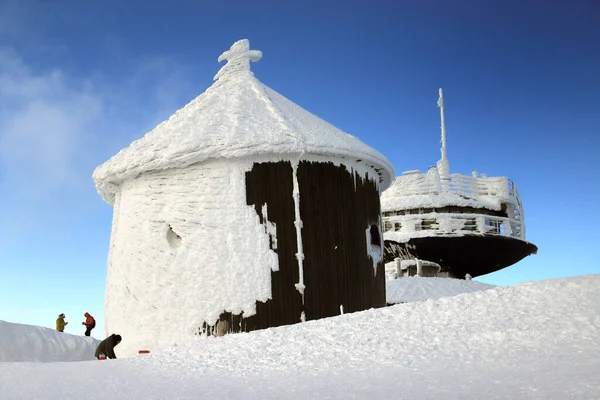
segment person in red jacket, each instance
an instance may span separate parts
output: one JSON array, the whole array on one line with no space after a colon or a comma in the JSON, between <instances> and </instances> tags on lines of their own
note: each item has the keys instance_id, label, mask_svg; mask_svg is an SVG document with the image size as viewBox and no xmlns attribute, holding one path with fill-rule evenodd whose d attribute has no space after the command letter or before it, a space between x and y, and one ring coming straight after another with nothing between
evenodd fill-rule
<instances>
[{"instance_id":1,"label":"person in red jacket","mask_svg":"<svg viewBox=\"0 0 600 400\"><path fill-rule=\"evenodd\" d=\"M87 312L83 315L86 317L86 321L81 324L86 326L85 336L90 336L91 334L92 329L95 328L96 323L94 318L88 313Z\"/></svg>"}]
</instances>

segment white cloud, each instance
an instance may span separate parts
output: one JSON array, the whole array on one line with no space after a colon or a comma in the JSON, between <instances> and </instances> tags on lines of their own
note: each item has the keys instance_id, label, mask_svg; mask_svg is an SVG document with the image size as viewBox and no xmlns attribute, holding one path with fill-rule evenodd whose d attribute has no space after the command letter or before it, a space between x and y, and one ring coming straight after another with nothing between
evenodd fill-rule
<instances>
[{"instance_id":1,"label":"white cloud","mask_svg":"<svg viewBox=\"0 0 600 400\"><path fill-rule=\"evenodd\" d=\"M102 116L103 100L101 95L90 90L87 82L71 82L57 69L35 73L10 49L0 49L0 160L6 170L5 175L11 186L32 188L31 182L35 183L36 190L50 190L60 188L73 179L73 172L77 171L76 161L78 153L89 147L90 136L94 134L88 130Z\"/></svg>"},{"instance_id":2,"label":"white cloud","mask_svg":"<svg viewBox=\"0 0 600 400\"><path fill-rule=\"evenodd\" d=\"M34 71L13 49L0 47L0 189L10 187L14 191L31 196L67 188L72 189L83 185L92 186L91 176L93 168L167 117L197 94L191 88L186 69L167 58L160 57L134 62L130 70L122 76L107 77L97 71L90 73L90 77L76 79L67 75L60 68L49 68Z\"/></svg>"}]
</instances>

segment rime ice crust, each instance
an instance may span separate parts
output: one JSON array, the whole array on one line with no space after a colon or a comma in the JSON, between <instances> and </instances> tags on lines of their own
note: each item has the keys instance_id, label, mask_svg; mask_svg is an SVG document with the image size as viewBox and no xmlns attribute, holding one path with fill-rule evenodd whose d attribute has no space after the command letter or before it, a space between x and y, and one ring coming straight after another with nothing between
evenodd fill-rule
<instances>
[{"instance_id":1,"label":"rime ice crust","mask_svg":"<svg viewBox=\"0 0 600 400\"><path fill-rule=\"evenodd\" d=\"M93 176L99 193L108 203L113 204L115 194L123 181L151 171L173 168L181 168L213 158L238 158L273 154L288 158L304 154L323 155L357 160L376 171L382 192L389 186L394 175L393 167L385 157L356 138L342 131L300 107L260 82L250 70L250 61L258 61L263 53L249 49L248 40L242 40L237 42L218 59L228 61L215 76L216 81L212 86L142 138L135 141L95 170Z\"/></svg>"},{"instance_id":2,"label":"rime ice crust","mask_svg":"<svg viewBox=\"0 0 600 400\"><path fill-rule=\"evenodd\" d=\"M107 332L117 331L126 337L136 337L123 345L125 349L130 343L154 348L159 343L175 343L192 336L204 322L212 324L223 310L250 316L256 312L256 301L265 301L271 297L271 271L278 268L277 254L269 248L269 237L252 206L246 206L244 176L251 163L235 163L218 160L178 170L168 170L146 174L124 183L114 213L119 216L114 228L118 233L110 253L105 306L106 326ZM174 247L167 237L171 230L181 237L181 244Z\"/></svg>"},{"instance_id":3,"label":"rime ice crust","mask_svg":"<svg viewBox=\"0 0 600 400\"><path fill-rule=\"evenodd\" d=\"M189 340L205 322L211 326L223 311L246 317L256 315L256 301L265 302L272 297L271 272L279 268L278 256L271 245L277 242L276 227L265 218L270 209L262 204L263 224L253 205L247 205L245 176L255 163L288 161L295 167L301 161L324 162L342 165L351 173L374 181L381 192L388 186L394 173L387 159L367 145L308 112L258 81L250 70L250 61L258 61L263 53L250 49L247 39L236 43L218 59L228 61L215 76L216 82L205 92L147 134L97 168L93 175L98 191L105 200L114 206L105 301L105 325L107 333L118 332L126 338L120 346L124 353L132 354L142 348L156 348ZM303 194L295 187L293 194L296 207L295 224L297 228L299 281L294 290L304 293L302 267L302 222L299 205Z\"/></svg>"}]
</instances>

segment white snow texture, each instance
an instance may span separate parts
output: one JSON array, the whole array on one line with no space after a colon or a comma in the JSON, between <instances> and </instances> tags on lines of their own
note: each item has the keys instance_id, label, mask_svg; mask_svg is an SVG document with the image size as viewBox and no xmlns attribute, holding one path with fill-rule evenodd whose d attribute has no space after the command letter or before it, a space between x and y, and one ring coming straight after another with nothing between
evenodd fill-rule
<instances>
[{"instance_id":1,"label":"white snow texture","mask_svg":"<svg viewBox=\"0 0 600 400\"><path fill-rule=\"evenodd\" d=\"M93 360L95 351L100 341L90 337L72 335L44 327L5 322L0 320L0 362L59 362ZM4 398L1 393L0 398Z\"/></svg>"},{"instance_id":2,"label":"white snow texture","mask_svg":"<svg viewBox=\"0 0 600 400\"><path fill-rule=\"evenodd\" d=\"M386 280L386 298L388 304L394 304L428 300L429 299L438 299L444 297L450 297L465 293L469 293L492 289L496 286L479 282L448 278L426 277L416 277L406 277Z\"/></svg>"},{"instance_id":3,"label":"white snow texture","mask_svg":"<svg viewBox=\"0 0 600 400\"><path fill-rule=\"evenodd\" d=\"M159 352L124 359L70 363L18 363L0 362L0 399L7 400L143 399L147 400L170 399L328 399L533 399L555 400L576 399L597 399L600 392L600 334L600 274L500 287L434 300L402 304L288 326L209 339ZM9 345L22 352L41 351L41 346L20 345L11 341ZM4 326L0 324L0 347L9 342ZM455 280L436 278L440 287ZM405 282L414 282L415 278L406 278Z\"/></svg>"}]
</instances>

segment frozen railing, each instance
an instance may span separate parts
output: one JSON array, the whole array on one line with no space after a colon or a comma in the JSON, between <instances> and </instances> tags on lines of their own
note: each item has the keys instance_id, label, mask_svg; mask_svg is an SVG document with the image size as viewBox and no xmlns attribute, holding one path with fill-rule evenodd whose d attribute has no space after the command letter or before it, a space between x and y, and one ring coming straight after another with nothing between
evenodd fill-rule
<instances>
[{"instance_id":1,"label":"frozen railing","mask_svg":"<svg viewBox=\"0 0 600 400\"><path fill-rule=\"evenodd\" d=\"M475 199L479 198L494 199L498 201L511 202L521 207L521 203L517 189L513 181L506 177L469 176L460 174L451 174L449 178L445 179L440 178L437 173L423 173L414 171L397 178L389 195L394 196L406 196L417 195L438 194L449 191L466 197Z\"/></svg>"},{"instance_id":2,"label":"frozen railing","mask_svg":"<svg viewBox=\"0 0 600 400\"><path fill-rule=\"evenodd\" d=\"M525 240L525 229L523 221L511 218L488 215L463 213L459 214L447 213L428 213L426 214L396 215L384 218L384 232L396 232L403 235L416 237L431 236L442 234L487 234L511 237Z\"/></svg>"}]
</instances>

